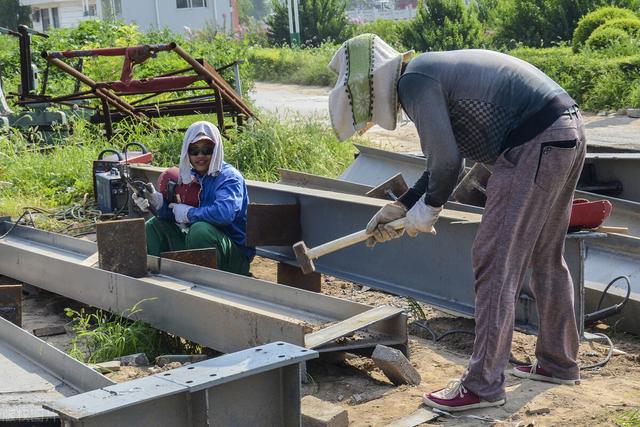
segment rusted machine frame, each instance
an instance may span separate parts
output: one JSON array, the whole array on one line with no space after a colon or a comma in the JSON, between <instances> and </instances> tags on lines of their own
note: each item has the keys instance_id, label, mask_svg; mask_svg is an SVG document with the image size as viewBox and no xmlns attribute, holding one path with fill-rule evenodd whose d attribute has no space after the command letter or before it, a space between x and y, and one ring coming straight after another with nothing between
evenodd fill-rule
<instances>
[{"instance_id":1,"label":"rusted machine frame","mask_svg":"<svg viewBox=\"0 0 640 427\"><path fill-rule=\"evenodd\" d=\"M24 105L43 102L66 103L73 101L98 99L100 104L96 107L92 107L96 112L91 121L95 123L104 123L107 137L113 136L113 123L128 116L154 129L160 129L151 119L151 117L184 115L210 112L216 114L218 127L224 132L225 128L225 113L230 116L241 126L247 118L256 118L254 113L242 98L220 74L218 70L203 60L196 60L177 44L173 42L168 44L100 48L84 50L73 50L53 52L42 52L42 56L48 62L89 87L88 91L77 91L72 94L54 97L39 95L23 99L18 103ZM100 56L123 56L124 60L120 80L108 82L98 82L63 61L63 59L93 57ZM133 67L163 52L173 52L182 58L190 66L172 71L153 78L133 79ZM178 94L187 91L206 91L205 93L152 103L139 104L161 94L168 93ZM125 97L147 95L129 102ZM194 86L198 81L204 81L205 85ZM233 64L219 68L224 69Z\"/></svg>"}]
</instances>

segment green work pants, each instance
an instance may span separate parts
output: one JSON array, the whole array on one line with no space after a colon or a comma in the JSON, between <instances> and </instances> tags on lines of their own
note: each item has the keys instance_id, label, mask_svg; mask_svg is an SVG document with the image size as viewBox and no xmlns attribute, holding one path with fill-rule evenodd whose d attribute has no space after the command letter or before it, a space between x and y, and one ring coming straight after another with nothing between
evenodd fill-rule
<instances>
[{"instance_id":1,"label":"green work pants","mask_svg":"<svg viewBox=\"0 0 640 427\"><path fill-rule=\"evenodd\" d=\"M237 244L232 241L229 237L212 224L202 221L191 224L186 234L172 221L162 220L154 217L146 222L145 227L147 243L147 251L149 255L160 256L160 252L210 248L216 248L218 269L238 274L249 275L249 261Z\"/></svg>"}]
</instances>

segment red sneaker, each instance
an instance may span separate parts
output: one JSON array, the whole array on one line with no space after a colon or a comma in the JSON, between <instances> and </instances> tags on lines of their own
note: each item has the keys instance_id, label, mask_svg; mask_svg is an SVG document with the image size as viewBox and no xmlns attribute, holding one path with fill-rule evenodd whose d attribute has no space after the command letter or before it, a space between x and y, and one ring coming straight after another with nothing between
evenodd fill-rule
<instances>
[{"instance_id":1,"label":"red sneaker","mask_svg":"<svg viewBox=\"0 0 640 427\"><path fill-rule=\"evenodd\" d=\"M580 379L563 379L555 377L536 363L532 365L523 365L514 367L511 373L516 377L535 380L559 384L576 385L580 383Z\"/></svg>"},{"instance_id":2,"label":"red sneaker","mask_svg":"<svg viewBox=\"0 0 640 427\"><path fill-rule=\"evenodd\" d=\"M470 409L498 406L505 404L506 399L502 399L497 401L491 402L483 400L475 394L465 388L460 380L454 380L449 383L446 388L427 394L423 394L423 401L427 406L451 412L462 411Z\"/></svg>"}]
</instances>

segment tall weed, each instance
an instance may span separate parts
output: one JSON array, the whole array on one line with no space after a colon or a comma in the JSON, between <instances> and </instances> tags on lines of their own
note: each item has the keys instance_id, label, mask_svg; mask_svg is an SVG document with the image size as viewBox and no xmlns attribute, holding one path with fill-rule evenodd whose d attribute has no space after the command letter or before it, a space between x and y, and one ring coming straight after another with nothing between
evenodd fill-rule
<instances>
[{"instance_id":1,"label":"tall weed","mask_svg":"<svg viewBox=\"0 0 640 427\"><path fill-rule=\"evenodd\" d=\"M151 302L156 298L142 300L120 315L108 313L100 309L94 312L88 312L84 308L78 311L69 308L65 308L65 314L72 319L72 326L75 336L71 342L71 347L68 353L76 359L86 363L99 363L113 360L126 355L142 352L151 360L162 354L202 353L203 348L198 345L154 328L137 317L143 311L141 304L147 302Z\"/></svg>"}]
</instances>

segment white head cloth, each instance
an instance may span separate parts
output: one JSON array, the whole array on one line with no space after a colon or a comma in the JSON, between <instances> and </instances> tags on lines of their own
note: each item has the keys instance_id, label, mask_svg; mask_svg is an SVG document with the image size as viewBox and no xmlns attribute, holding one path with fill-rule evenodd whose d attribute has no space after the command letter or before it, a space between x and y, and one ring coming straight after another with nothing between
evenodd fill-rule
<instances>
[{"instance_id":1,"label":"white head cloth","mask_svg":"<svg viewBox=\"0 0 640 427\"><path fill-rule=\"evenodd\" d=\"M388 130L395 130L398 113L397 84L400 75L403 56L411 53L400 54L375 34L362 34L344 42L335 54L328 66L338 75L337 81L329 96L329 110L332 126L339 140L344 140L358 131L364 131L375 123Z\"/></svg>"},{"instance_id":2,"label":"white head cloth","mask_svg":"<svg viewBox=\"0 0 640 427\"><path fill-rule=\"evenodd\" d=\"M220 133L217 127L211 123L206 121L198 121L189 126L184 136L180 158L179 168L180 172L180 183L190 183L192 179L191 171L192 167L189 159L188 150L190 144L204 139L210 141L215 145L207 175L217 175L220 171L224 157L224 152L223 145Z\"/></svg>"}]
</instances>

